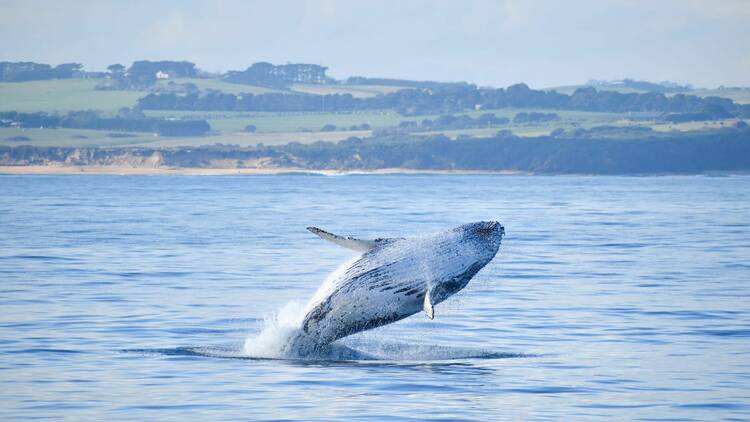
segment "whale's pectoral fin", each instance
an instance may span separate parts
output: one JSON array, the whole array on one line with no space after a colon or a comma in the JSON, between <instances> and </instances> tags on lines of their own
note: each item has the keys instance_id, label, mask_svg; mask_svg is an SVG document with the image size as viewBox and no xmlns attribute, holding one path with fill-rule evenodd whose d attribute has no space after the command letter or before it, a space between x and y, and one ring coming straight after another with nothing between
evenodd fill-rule
<instances>
[{"instance_id":1,"label":"whale's pectoral fin","mask_svg":"<svg viewBox=\"0 0 750 422\"><path fill-rule=\"evenodd\" d=\"M344 237L330 233L315 227L307 227L308 230L325 240L330 241L340 246L356 251L365 252L388 240L389 239L364 240L351 237Z\"/></svg>"},{"instance_id":2,"label":"whale's pectoral fin","mask_svg":"<svg viewBox=\"0 0 750 422\"><path fill-rule=\"evenodd\" d=\"M423 308L426 314L429 319L434 319L434 310L430 292L430 290L427 290L424 300Z\"/></svg>"}]
</instances>

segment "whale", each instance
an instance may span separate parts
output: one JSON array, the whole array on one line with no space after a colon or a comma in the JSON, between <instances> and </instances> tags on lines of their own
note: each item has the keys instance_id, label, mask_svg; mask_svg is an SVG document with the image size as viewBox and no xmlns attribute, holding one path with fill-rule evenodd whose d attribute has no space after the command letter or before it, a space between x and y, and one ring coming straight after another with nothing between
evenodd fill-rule
<instances>
[{"instance_id":1,"label":"whale","mask_svg":"<svg viewBox=\"0 0 750 422\"><path fill-rule=\"evenodd\" d=\"M322 284L302 311L296 329L283 349L286 355L304 356L313 355L337 340L354 334L398 321L423 311L428 319L436 318L435 307L464 288L474 276L498 254L505 231L498 221L481 221L459 226L445 231L408 238L388 238L362 239L340 236L315 227L308 227L309 231L323 239L357 252L357 257L341 267Z\"/></svg>"}]
</instances>

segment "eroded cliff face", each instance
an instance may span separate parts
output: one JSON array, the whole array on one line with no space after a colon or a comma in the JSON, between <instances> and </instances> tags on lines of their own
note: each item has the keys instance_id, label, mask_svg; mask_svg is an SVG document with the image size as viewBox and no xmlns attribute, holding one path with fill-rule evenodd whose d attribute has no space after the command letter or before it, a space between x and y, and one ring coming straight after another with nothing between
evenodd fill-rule
<instances>
[{"instance_id":1,"label":"eroded cliff face","mask_svg":"<svg viewBox=\"0 0 750 422\"><path fill-rule=\"evenodd\" d=\"M20 166L29 165L58 166L111 166L141 168L157 168L165 165L163 154L160 150L144 149L107 149L85 148L35 148L24 147L18 148L0 149L0 165Z\"/></svg>"},{"instance_id":2,"label":"eroded cliff face","mask_svg":"<svg viewBox=\"0 0 750 422\"><path fill-rule=\"evenodd\" d=\"M27 146L0 146L0 166L106 166L150 169L161 168L257 169L292 168L311 170L375 170L393 168L416 170L503 171L554 174L697 174L707 172L750 172L750 130L727 130L673 133L625 138L558 138L546 136L530 138L503 136L454 141L444 137L425 137L350 139L336 143L320 142L309 144L292 143L274 147L244 147L221 145L194 147L154 148L47 148Z\"/></svg>"},{"instance_id":3,"label":"eroded cliff face","mask_svg":"<svg viewBox=\"0 0 750 422\"><path fill-rule=\"evenodd\" d=\"M219 168L267 168L276 166L274 157L265 155L253 150L226 150L218 148L179 148L161 149L139 148L49 148L25 147L0 147L0 165L7 166L87 166L139 168L149 169L171 167Z\"/></svg>"},{"instance_id":4,"label":"eroded cliff face","mask_svg":"<svg viewBox=\"0 0 750 422\"><path fill-rule=\"evenodd\" d=\"M66 157L62 164L80 166L84 165L93 166L111 166L141 168L156 168L164 166L164 158L160 151L142 151L134 150L130 151L126 150L115 153L102 154L101 151L89 149L73 149Z\"/></svg>"}]
</instances>

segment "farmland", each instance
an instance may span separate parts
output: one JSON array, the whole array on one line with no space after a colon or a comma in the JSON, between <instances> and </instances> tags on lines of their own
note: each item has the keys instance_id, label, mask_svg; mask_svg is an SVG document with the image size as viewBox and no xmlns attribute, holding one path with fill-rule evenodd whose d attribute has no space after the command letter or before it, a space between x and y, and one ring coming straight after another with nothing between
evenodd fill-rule
<instances>
[{"instance_id":1,"label":"farmland","mask_svg":"<svg viewBox=\"0 0 750 422\"><path fill-rule=\"evenodd\" d=\"M277 145L292 142L311 143L321 140L335 142L352 136L367 137L378 131L387 130L392 131L405 121L419 126L423 120L436 120L440 115L404 116L392 109L337 112L263 112L146 110L146 117L173 120L205 120L211 125L211 132L201 137L160 137L150 133L113 134L109 131L84 129L19 128L15 127L0 128L0 145L99 147L138 145L167 146L194 146L220 143L234 145ZM684 131L733 125L738 119L728 119L700 122L672 123L658 122L658 113L621 113L509 107L497 109L482 109L453 113L474 118L486 113L511 120L506 124L488 127L446 128L440 130L422 129L413 135L421 136L443 134L453 139L464 136L492 137L500 130L508 130L523 137L545 135L555 130L571 131L605 125L618 127L638 125L647 126L659 132ZM106 79L67 79L0 83L0 111L64 113L77 110L94 110L107 115L115 115L122 107L133 107L139 98L147 94L149 90L96 90L97 86L110 81ZM360 98L392 92L402 88L396 86L331 84L327 85L293 84L284 90L232 83L220 79L192 78L176 78L169 80L177 84L192 83L202 90L217 90L233 94L248 93L256 94L302 92L312 95L347 94ZM556 113L560 119L544 122L514 123L513 118L521 112ZM731 93L740 101L750 101L750 95L746 89L721 88L716 90L696 91L713 95ZM164 89L169 87L169 83L161 79L152 89ZM576 87L564 87L563 91L572 90ZM254 125L254 132L246 129Z\"/></svg>"},{"instance_id":2,"label":"farmland","mask_svg":"<svg viewBox=\"0 0 750 422\"><path fill-rule=\"evenodd\" d=\"M164 87L171 82L177 84L191 83L197 86L201 91L208 90L213 90L235 94L247 93L252 94L279 93L283 93L284 91L275 89L250 85L238 84L227 82L220 79L198 78L175 78L173 79L157 81L157 87Z\"/></svg>"},{"instance_id":3,"label":"farmland","mask_svg":"<svg viewBox=\"0 0 750 422\"><path fill-rule=\"evenodd\" d=\"M342 94L349 94L356 98L367 98L376 96L380 94L386 94L400 90L402 87L379 85L324 85L302 84L293 84L290 88L292 91L317 95Z\"/></svg>"},{"instance_id":4,"label":"farmland","mask_svg":"<svg viewBox=\"0 0 750 422\"><path fill-rule=\"evenodd\" d=\"M276 132L319 131L325 124L332 124L339 128L346 128L368 122L373 128L398 125L404 118L394 111L385 110L383 111L368 111L345 113L282 112L235 112L171 111L146 111L147 116L162 117L204 119L208 120L214 130L225 132L234 132L241 131L248 125L255 125L258 132Z\"/></svg>"},{"instance_id":5,"label":"farmland","mask_svg":"<svg viewBox=\"0 0 750 422\"><path fill-rule=\"evenodd\" d=\"M54 79L48 80L21 82L8 82L0 83L0 111L34 112L38 111L55 112L64 112L76 110L95 110L105 112L114 112L123 107L132 107L144 93L136 91L109 91L95 90L95 87L104 80L98 79Z\"/></svg>"}]
</instances>

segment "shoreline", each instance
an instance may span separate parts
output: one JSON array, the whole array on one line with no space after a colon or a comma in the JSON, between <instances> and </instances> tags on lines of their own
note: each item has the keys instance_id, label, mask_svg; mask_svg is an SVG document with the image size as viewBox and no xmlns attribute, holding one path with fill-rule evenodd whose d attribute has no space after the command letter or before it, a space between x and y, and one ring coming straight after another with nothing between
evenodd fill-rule
<instances>
[{"instance_id":1,"label":"shoreline","mask_svg":"<svg viewBox=\"0 0 750 422\"><path fill-rule=\"evenodd\" d=\"M311 175L334 176L357 175L481 175L516 176L621 176L638 177L683 176L723 177L734 176L750 176L750 172L744 171L713 171L698 173L601 173L540 173L506 170L489 171L485 170L437 170L398 168L339 170L328 169L320 170L295 167L267 167L245 168L207 167L141 167L119 166L78 166L38 165L18 166L0 165L0 176L7 175L108 175L131 176L167 175L182 176L224 176L233 175L256 176L289 175Z\"/></svg>"},{"instance_id":2,"label":"shoreline","mask_svg":"<svg viewBox=\"0 0 750 422\"><path fill-rule=\"evenodd\" d=\"M401 168L389 168L369 170L365 169L351 170L320 170L291 167L287 168L270 167L252 168L216 168L194 167L138 167L116 166L49 166L41 165L19 166L0 166L0 175L119 175L186 175L190 176L201 175L209 176L226 175L269 175L292 174L315 174L333 176L339 175L402 174L462 174L523 175L533 175L533 173L516 171L449 170L421 170Z\"/></svg>"}]
</instances>

